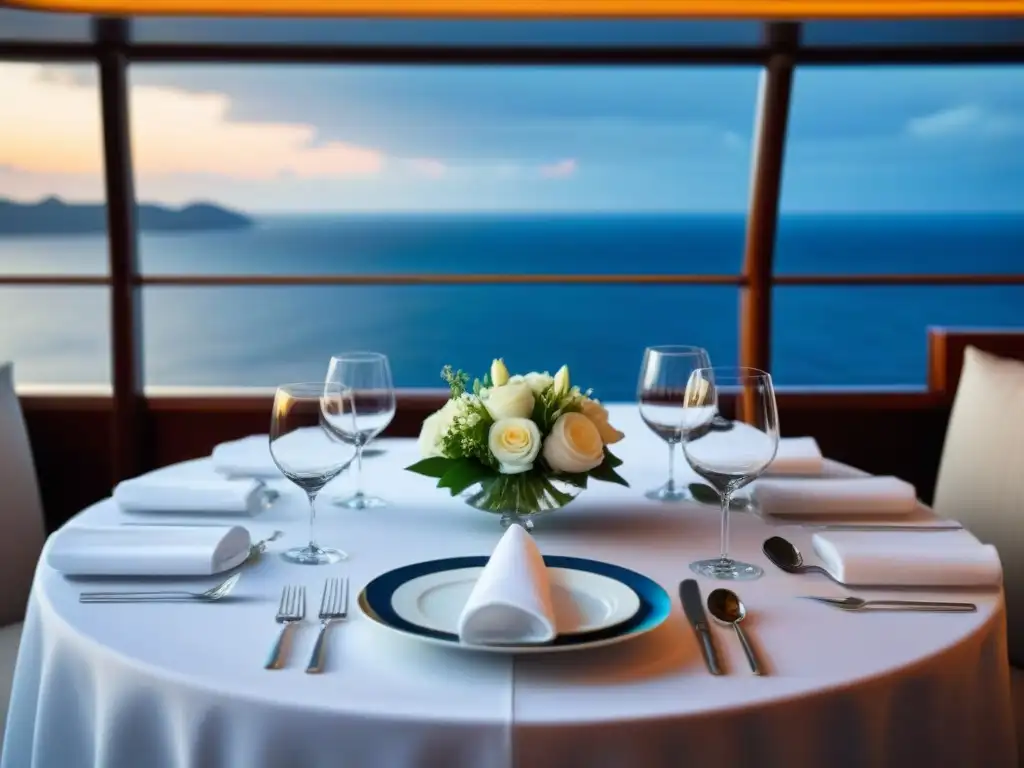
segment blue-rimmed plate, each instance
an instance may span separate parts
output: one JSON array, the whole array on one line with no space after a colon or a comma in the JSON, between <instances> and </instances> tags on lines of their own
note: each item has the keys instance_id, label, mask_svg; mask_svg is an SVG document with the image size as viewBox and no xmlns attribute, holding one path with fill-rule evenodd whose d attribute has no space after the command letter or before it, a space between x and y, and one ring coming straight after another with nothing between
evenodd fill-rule
<instances>
[{"instance_id":1,"label":"blue-rimmed plate","mask_svg":"<svg viewBox=\"0 0 1024 768\"><path fill-rule=\"evenodd\" d=\"M646 576L620 566L593 560L564 556L544 556L545 563L549 569L578 571L584 582L588 575L613 581L635 595L635 604L621 596L615 598L604 621L590 621L594 628L588 628L585 623L577 631L561 632L552 643L541 645L468 645L460 642L456 632L442 630L435 621L416 620L416 616L400 603L396 611L395 596L406 584L435 574L480 569L489 561L486 555L435 560L401 567L375 577L359 595L358 604L363 614L372 621L393 631L430 643L504 654L545 653L586 649L609 645L633 638L655 629L669 616L672 601L665 590Z\"/></svg>"}]
</instances>

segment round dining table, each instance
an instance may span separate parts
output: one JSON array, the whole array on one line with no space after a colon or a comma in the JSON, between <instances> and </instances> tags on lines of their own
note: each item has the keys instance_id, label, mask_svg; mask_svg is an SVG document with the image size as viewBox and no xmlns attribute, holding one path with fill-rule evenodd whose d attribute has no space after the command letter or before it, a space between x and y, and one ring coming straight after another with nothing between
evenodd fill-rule
<instances>
[{"instance_id":1,"label":"round dining table","mask_svg":"<svg viewBox=\"0 0 1024 768\"><path fill-rule=\"evenodd\" d=\"M771 535L785 535L814 563L810 530L739 512L732 514L731 553L766 570L759 580L733 583L748 611L744 624L766 673L754 677L733 630L712 622L711 631L726 674L711 676L678 599L679 583L692 576L688 563L719 553L720 514L717 506L651 501L642 495L668 475L667 449L629 406L611 406L611 421L628 435L615 449L630 487L594 482L571 505L538 518L532 535L543 554L599 559L638 571L659 583L674 598L670 617L654 631L617 645L571 653L504 655L430 645L381 627L356 610L354 597L373 577L402 565L445 557L489 555L503 533L497 516L476 510L405 468L419 458L414 439L381 439L380 452L363 462L364 488L390 502L387 507L354 511L331 504L355 482L348 471L326 488L318 501L317 541L349 553L342 563L317 567L287 563L278 554L309 536L305 495L283 479L270 482L282 495L267 510L243 522L255 540L283 531L256 562L245 565L231 599L207 604L80 604L77 595L103 581L63 576L40 559L28 607L2 754L2 768L658 768L747 766L801 768L941 766L1001 768L1016 765L1002 594L998 588L970 593L976 613L846 612L799 596L843 596L850 592L823 576L783 573L762 555L761 544ZM318 626L315 614L326 577L349 578L353 598L350 616L330 629L324 673L304 672ZM274 617L284 585L305 585L312 615L294 634L290 662L281 670L266 670L263 665L280 629ZM82 511L66 525L118 524L136 520L108 498ZM214 465L207 457L156 470L165 479L211 478ZM160 582L202 590L221 580L214 577ZM914 599L957 600L948 589L911 592ZM676 469L680 483L696 480L677 454ZM826 460L826 473L850 474L857 471ZM699 578L703 596L722 583ZM908 594L874 590L870 596L908 598ZM120 579L115 588L137 587L142 581Z\"/></svg>"}]
</instances>

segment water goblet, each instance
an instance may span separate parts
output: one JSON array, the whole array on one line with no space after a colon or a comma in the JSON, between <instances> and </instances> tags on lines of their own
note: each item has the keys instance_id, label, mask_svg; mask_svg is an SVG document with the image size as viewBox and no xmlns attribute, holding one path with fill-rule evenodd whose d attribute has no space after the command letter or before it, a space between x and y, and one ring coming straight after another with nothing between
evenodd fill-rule
<instances>
[{"instance_id":1,"label":"water goblet","mask_svg":"<svg viewBox=\"0 0 1024 768\"><path fill-rule=\"evenodd\" d=\"M736 490L747 485L763 473L775 458L779 441L779 427L776 400L771 376L760 369L742 368L709 368L694 371L688 384L684 407L692 413L691 422L714 418L721 392L735 389L737 399L736 413L743 414L745 423L738 423L730 431L708 431L698 439L685 439L681 448L690 467L718 491L721 502L721 544L719 557L691 563L690 568L697 574L724 580L749 580L759 578L764 572L759 566L734 560L729 555L729 520L732 497Z\"/></svg>"},{"instance_id":2,"label":"water goblet","mask_svg":"<svg viewBox=\"0 0 1024 768\"><path fill-rule=\"evenodd\" d=\"M347 557L341 550L318 546L315 537L315 500L320 491L351 464L354 452L351 446L332 439L325 428L324 413L339 412L350 394L340 385L317 383L297 383L278 386L275 396L269 436L271 457L285 477L305 491L309 504L309 544L282 552L282 557L290 562L307 565L318 565L334 563Z\"/></svg>"},{"instance_id":3,"label":"water goblet","mask_svg":"<svg viewBox=\"0 0 1024 768\"><path fill-rule=\"evenodd\" d=\"M644 424L669 445L668 480L661 486L645 493L645 498L662 501L683 501L693 499L685 483L677 486L674 469L676 447L684 438L685 421L694 414L687 415L683 406L683 398L687 383L694 370L711 367L707 351L697 346L672 345L648 347L645 351L638 386L638 401L640 413Z\"/></svg>"},{"instance_id":4,"label":"water goblet","mask_svg":"<svg viewBox=\"0 0 1024 768\"><path fill-rule=\"evenodd\" d=\"M372 352L351 352L332 357L326 379L328 384L340 386L348 390L349 396L342 404L342 412L326 421L327 427L338 439L355 447L356 457L355 481L356 489L352 496L334 501L337 505L349 508L362 509L386 506L387 502L379 497L363 493L362 463L364 448L387 427L394 417L396 410L395 393L388 358L383 354Z\"/></svg>"}]
</instances>

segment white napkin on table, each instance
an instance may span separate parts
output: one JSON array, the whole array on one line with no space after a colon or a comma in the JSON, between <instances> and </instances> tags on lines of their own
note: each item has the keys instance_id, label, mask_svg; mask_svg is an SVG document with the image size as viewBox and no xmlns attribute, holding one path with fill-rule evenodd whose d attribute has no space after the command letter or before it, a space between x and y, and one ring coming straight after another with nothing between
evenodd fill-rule
<instances>
[{"instance_id":1,"label":"white napkin on table","mask_svg":"<svg viewBox=\"0 0 1024 768\"><path fill-rule=\"evenodd\" d=\"M828 571L839 581L853 585L891 585L898 586L975 587L999 584L1003 575L997 550L991 545L983 544L966 530L939 533L835 532L813 534L813 547Z\"/></svg>"},{"instance_id":2,"label":"white napkin on table","mask_svg":"<svg viewBox=\"0 0 1024 768\"><path fill-rule=\"evenodd\" d=\"M183 576L216 574L239 565L248 557L251 540L248 530L240 526L164 527L84 526L68 526L55 533L47 551L47 564L56 570L68 575Z\"/></svg>"},{"instance_id":3,"label":"white napkin on table","mask_svg":"<svg viewBox=\"0 0 1024 768\"><path fill-rule=\"evenodd\" d=\"M217 472L231 478L273 479L282 477L282 472L274 462L270 452L268 435L254 435L220 444L213 449L211 456L214 468Z\"/></svg>"},{"instance_id":4,"label":"white napkin on table","mask_svg":"<svg viewBox=\"0 0 1024 768\"><path fill-rule=\"evenodd\" d=\"M812 478L808 479L782 478L760 478L754 484L752 494L763 515L805 517L908 515L916 510L918 505L914 486L894 476L873 476L860 478Z\"/></svg>"},{"instance_id":5,"label":"white napkin on table","mask_svg":"<svg viewBox=\"0 0 1024 768\"><path fill-rule=\"evenodd\" d=\"M824 461L822 453L814 437L795 437L793 438L780 438L776 457L766 470L767 474L776 475L817 475L822 473Z\"/></svg>"},{"instance_id":6,"label":"white napkin on table","mask_svg":"<svg viewBox=\"0 0 1024 768\"><path fill-rule=\"evenodd\" d=\"M255 515L263 510L265 487L262 482L255 480L234 480L215 478L210 480L196 479L171 480L154 477L141 476L119 483L114 489L113 498L122 511L132 513L200 514L217 515Z\"/></svg>"},{"instance_id":7,"label":"white napkin on table","mask_svg":"<svg viewBox=\"0 0 1024 768\"><path fill-rule=\"evenodd\" d=\"M460 640L464 643L476 645L499 644L540 644L549 642L556 637L555 619L546 567L536 545L528 533L519 525L512 525L507 530L496 547L472 591L460 616L458 627Z\"/></svg>"}]
</instances>

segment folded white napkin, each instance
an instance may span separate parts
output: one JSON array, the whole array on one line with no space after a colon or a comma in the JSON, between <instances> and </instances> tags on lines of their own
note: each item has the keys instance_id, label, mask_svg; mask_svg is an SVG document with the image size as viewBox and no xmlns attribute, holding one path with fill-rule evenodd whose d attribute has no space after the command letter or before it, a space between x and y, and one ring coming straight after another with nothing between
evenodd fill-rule
<instances>
[{"instance_id":1,"label":"folded white napkin","mask_svg":"<svg viewBox=\"0 0 1024 768\"><path fill-rule=\"evenodd\" d=\"M974 587L999 584L1002 577L1001 565L997 551L992 545L983 544L966 530L939 533L833 532L813 534L813 547L827 569L841 582L852 585L935 586L950 587L955 586Z\"/></svg>"},{"instance_id":2,"label":"folded white napkin","mask_svg":"<svg viewBox=\"0 0 1024 768\"><path fill-rule=\"evenodd\" d=\"M211 455L214 468L217 472L228 477L265 479L282 478L282 473L274 462L269 449L269 435L253 435L217 445Z\"/></svg>"},{"instance_id":3,"label":"folded white napkin","mask_svg":"<svg viewBox=\"0 0 1024 768\"><path fill-rule=\"evenodd\" d=\"M258 480L236 480L216 478L210 480L194 479L171 480L157 477L141 476L119 483L114 489L113 498L123 512L133 513L203 514L212 515L255 515L263 510L265 486Z\"/></svg>"},{"instance_id":4,"label":"folded white napkin","mask_svg":"<svg viewBox=\"0 0 1024 768\"><path fill-rule=\"evenodd\" d=\"M511 525L501 538L468 598L459 619L459 637L463 643L475 645L502 644L540 644L549 642L556 637L555 619L546 567L536 545L528 533L519 525Z\"/></svg>"},{"instance_id":5,"label":"folded white napkin","mask_svg":"<svg viewBox=\"0 0 1024 768\"><path fill-rule=\"evenodd\" d=\"M239 526L198 526L192 527L68 526L55 533L47 551L47 564L56 570L68 575L105 575L164 576L207 575L219 573L239 565L248 557L251 540L248 530Z\"/></svg>"},{"instance_id":6,"label":"folded white napkin","mask_svg":"<svg viewBox=\"0 0 1024 768\"><path fill-rule=\"evenodd\" d=\"M893 476L873 476L871 477L842 479L824 478L797 479L791 478L759 478L753 486L752 495L758 504L763 515L786 517L887 516L908 515L917 509L916 491L913 485Z\"/></svg>"},{"instance_id":7,"label":"folded white napkin","mask_svg":"<svg viewBox=\"0 0 1024 768\"><path fill-rule=\"evenodd\" d=\"M776 457L767 469L767 474L778 475L816 475L821 474L823 467L823 455L814 437L795 437L793 438L780 438Z\"/></svg>"}]
</instances>

